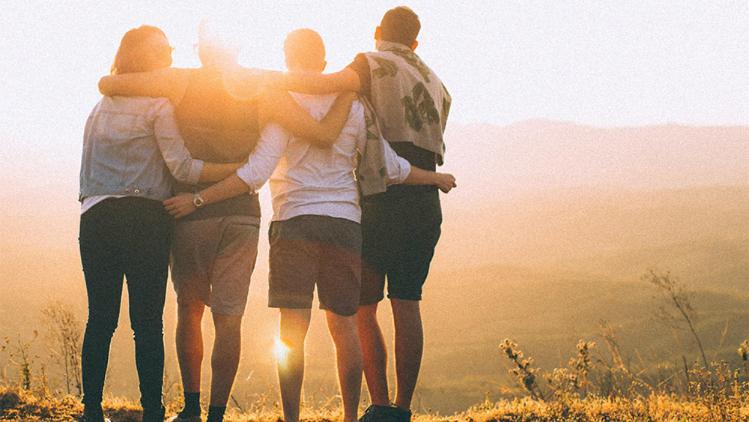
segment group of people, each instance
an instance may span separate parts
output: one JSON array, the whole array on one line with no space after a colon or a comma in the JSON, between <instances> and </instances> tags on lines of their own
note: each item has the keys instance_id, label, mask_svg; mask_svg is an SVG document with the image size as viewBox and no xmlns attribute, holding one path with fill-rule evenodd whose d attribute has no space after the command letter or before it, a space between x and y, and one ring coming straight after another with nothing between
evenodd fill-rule
<instances>
[{"instance_id":1,"label":"group of people","mask_svg":"<svg viewBox=\"0 0 749 422\"><path fill-rule=\"evenodd\" d=\"M199 32L198 53L203 66L195 69L171 68L172 49L163 31L148 25L128 31L122 39L109 76L103 77L98 85L103 95L86 122L80 178L81 221L79 242L89 308L82 353L84 421L106 421L101 405L111 339L117 326L123 282L126 278L144 421L163 421L162 384L164 364L163 314L169 266L178 302L176 346L184 393L184 407L171 421L201 421L201 367L204 355L201 323L206 305L210 307L215 330L208 421L222 421L239 363L242 319L258 248L260 213L257 191L269 179L274 213L269 232L270 256L268 307L280 308L280 338L289 354L277 367L285 421L298 422L304 366L304 347L315 287L333 339L345 421L357 421L363 372L372 404L359 419L366 421L408 421L423 350L423 332L419 302L440 232L442 219L439 191L448 192L456 186L453 175L435 172L445 154L443 135L451 99L439 78L415 53L420 25L418 16L406 6L387 10L375 32L376 51L358 54L351 64L339 72L325 74L325 47L319 34L309 29L294 30L284 42L287 73L242 68L237 64L236 53L205 29ZM388 392L386 347L376 313L387 289L395 324L396 395L392 403Z\"/></svg>"}]
</instances>

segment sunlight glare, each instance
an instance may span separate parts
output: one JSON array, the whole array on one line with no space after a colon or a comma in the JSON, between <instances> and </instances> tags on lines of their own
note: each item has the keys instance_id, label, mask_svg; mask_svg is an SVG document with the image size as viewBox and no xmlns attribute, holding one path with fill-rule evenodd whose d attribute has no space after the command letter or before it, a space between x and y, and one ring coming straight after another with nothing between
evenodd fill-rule
<instances>
[{"instance_id":1,"label":"sunlight glare","mask_svg":"<svg viewBox=\"0 0 749 422\"><path fill-rule=\"evenodd\" d=\"M283 365L286 363L290 349L279 337L276 337L274 342L273 353L278 363Z\"/></svg>"}]
</instances>

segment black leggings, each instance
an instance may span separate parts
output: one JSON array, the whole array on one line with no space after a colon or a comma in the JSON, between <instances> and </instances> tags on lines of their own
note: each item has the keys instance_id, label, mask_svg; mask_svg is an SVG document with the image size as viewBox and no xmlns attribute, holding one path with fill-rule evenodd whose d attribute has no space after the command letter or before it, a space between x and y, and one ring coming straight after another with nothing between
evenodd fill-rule
<instances>
[{"instance_id":1,"label":"black leggings","mask_svg":"<svg viewBox=\"0 0 749 422\"><path fill-rule=\"evenodd\" d=\"M127 279L131 327L134 333L137 370L140 382L141 403L145 411L158 411L161 407L164 360L163 327L162 317L165 299L170 245L174 222L158 201L140 198L106 199L81 215L79 244L88 297L88 317L82 350L83 403L94 410L101 404L111 339L118 323L124 275Z\"/></svg>"}]
</instances>

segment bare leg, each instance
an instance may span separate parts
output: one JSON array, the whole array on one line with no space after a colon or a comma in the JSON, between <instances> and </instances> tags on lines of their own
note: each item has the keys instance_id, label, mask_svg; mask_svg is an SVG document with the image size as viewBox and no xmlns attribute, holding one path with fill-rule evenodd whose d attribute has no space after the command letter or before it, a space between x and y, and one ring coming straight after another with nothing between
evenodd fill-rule
<instances>
[{"instance_id":1,"label":"bare leg","mask_svg":"<svg viewBox=\"0 0 749 422\"><path fill-rule=\"evenodd\" d=\"M423 350L423 332L419 301L391 299L395 329L395 350L397 383L396 398L395 405L403 410L409 410L419 374Z\"/></svg>"},{"instance_id":2,"label":"bare leg","mask_svg":"<svg viewBox=\"0 0 749 422\"><path fill-rule=\"evenodd\" d=\"M344 422L356 422L361 392L362 364L362 357L361 348L357 332L356 316L342 316L326 310L328 327L336 348L336 358L340 387L344 408Z\"/></svg>"},{"instance_id":3,"label":"bare leg","mask_svg":"<svg viewBox=\"0 0 749 422\"><path fill-rule=\"evenodd\" d=\"M376 405L385 406L389 405L389 396L387 378L387 351L383 335L377 319L377 303L370 305L361 306L357 313L357 319L358 333L360 341L363 358L363 367L371 402Z\"/></svg>"},{"instance_id":4,"label":"bare leg","mask_svg":"<svg viewBox=\"0 0 749 422\"><path fill-rule=\"evenodd\" d=\"M178 304L178 319L176 333L176 339L177 355L181 373L183 388L185 392L199 392L201 384L201 367L203 356L203 347L201 323L204 309L204 305L199 302L194 302L187 304Z\"/></svg>"},{"instance_id":5,"label":"bare leg","mask_svg":"<svg viewBox=\"0 0 749 422\"><path fill-rule=\"evenodd\" d=\"M212 372L210 406L226 407L238 368L241 351L241 331L242 315L222 315L213 313L213 318L215 329L215 339L211 358Z\"/></svg>"},{"instance_id":6,"label":"bare leg","mask_svg":"<svg viewBox=\"0 0 749 422\"><path fill-rule=\"evenodd\" d=\"M304 374L304 346L306 334L310 323L311 309L289 309L281 308L280 334L281 340L288 349L285 360L279 359L277 367L285 422L299 422L299 417L302 385Z\"/></svg>"}]
</instances>

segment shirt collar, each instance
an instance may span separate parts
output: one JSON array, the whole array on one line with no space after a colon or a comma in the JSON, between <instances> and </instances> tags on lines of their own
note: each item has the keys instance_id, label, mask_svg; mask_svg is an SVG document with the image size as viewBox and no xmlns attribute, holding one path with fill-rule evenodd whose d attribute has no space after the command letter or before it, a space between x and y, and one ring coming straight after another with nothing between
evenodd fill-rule
<instances>
[{"instance_id":1,"label":"shirt collar","mask_svg":"<svg viewBox=\"0 0 749 422\"><path fill-rule=\"evenodd\" d=\"M405 50L409 52L413 52L410 48L404 44L389 41L377 40L376 43L376 48L378 51L401 50Z\"/></svg>"}]
</instances>

